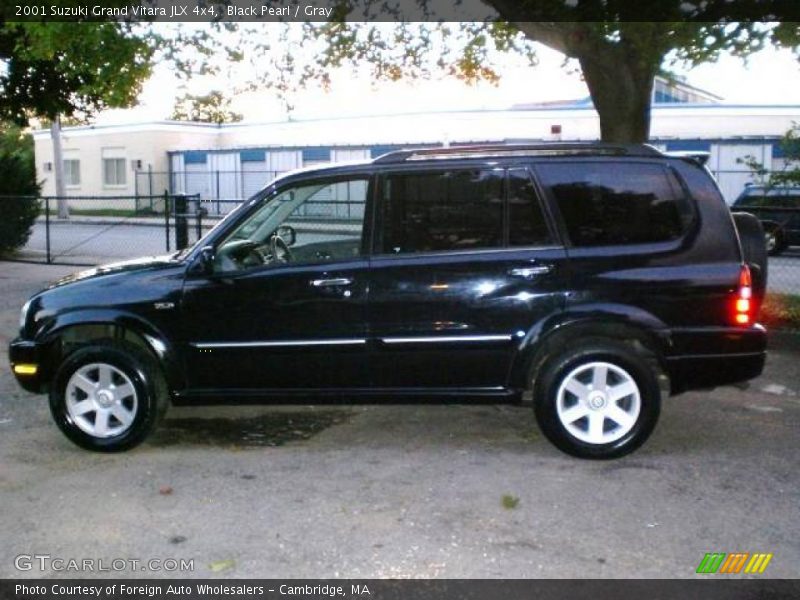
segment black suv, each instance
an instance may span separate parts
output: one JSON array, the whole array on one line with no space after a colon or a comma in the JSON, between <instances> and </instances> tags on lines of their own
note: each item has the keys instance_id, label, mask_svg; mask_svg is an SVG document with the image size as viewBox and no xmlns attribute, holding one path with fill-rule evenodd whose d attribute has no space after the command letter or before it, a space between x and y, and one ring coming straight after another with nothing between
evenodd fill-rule
<instances>
[{"instance_id":1,"label":"black suv","mask_svg":"<svg viewBox=\"0 0 800 600\"><path fill-rule=\"evenodd\" d=\"M784 251L790 246L800 245L800 187L784 186L769 187L752 185L746 187L733 204L733 209L754 214L761 221L766 234L766 245L769 255L778 255Z\"/></svg>"},{"instance_id":2,"label":"black suv","mask_svg":"<svg viewBox=\"0 0 800 600\"><path fill-rule=\"evenodd\" d=\"M103 266L71 276L32 297L21 310L20 337L11 343L10 357L18 382L30 392L49 392L51 412L62 432L83 448L106 451L125 450L144 440L170 404L337 401L452 402L519 402L531 390L535 415L545 435L563 451L579 457L606 458L624 455L642 444L656 425L662 395L747 380L762 373L767 333L755 322L765 273L751 276L732 217L708 171L693 159L669 157L646 145L561 144L484 146L393 152L366 163L294 172L275 181L239 207L193 247L171 256Z\"/></svg>"}]
</instances>

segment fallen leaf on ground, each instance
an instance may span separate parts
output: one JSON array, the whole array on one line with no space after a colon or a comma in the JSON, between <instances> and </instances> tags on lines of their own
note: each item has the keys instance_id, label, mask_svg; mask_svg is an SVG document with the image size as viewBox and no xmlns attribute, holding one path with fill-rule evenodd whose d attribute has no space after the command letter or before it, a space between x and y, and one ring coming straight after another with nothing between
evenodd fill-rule
<instances>
[{"instance_id":1,"label":"fallen leaf on ground","mask_svg":"<svg viewBox=\"0 0 800 600\"><path fill-rule=\"evenodd\" d=\"M221 572L227 570L234 568L236 563L233 559L227 559L225 560L215 561L209 564L208 566L211 571L215 573Z\"/></svg>"}]
</instances>

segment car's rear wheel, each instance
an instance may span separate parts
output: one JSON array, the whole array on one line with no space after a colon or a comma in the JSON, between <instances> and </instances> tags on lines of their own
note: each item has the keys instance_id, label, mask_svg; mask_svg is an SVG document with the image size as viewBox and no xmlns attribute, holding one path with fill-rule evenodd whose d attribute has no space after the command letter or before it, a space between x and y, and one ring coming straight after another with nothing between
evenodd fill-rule
<instances>
[{"instance_id":1,"label":"car's rear wheel","mask_svg":"<svg viewBox=\"0 0 800 600\"><path fill-rule=\"evenodd\" d=\"M785 245L781 231L777 229L767 229L765 232L765 244L768 255L772 256L776 256L782 253L785 249Z\"/></svg>"},{"instance_id":2,"label":"car's rear wheel","mask_svg":"<svg viewBox=\"0 0 800 600\"><path fill-rule=\"evenodd\" d=\"M660 412L660 393L657 374L651 357L624 343L611 340L597 340L564 350L545 363L536 378L534 401L536 418L545 436L561 450L573 456L596 459L607 459L621 457L640 447L653 431Z\"/></svg>"},{"instance_id":3,"label":"car's rear wheel","mask_svg":"<svg viewBox=\"0 0 800 600\"><path fill-rule=\"evenodd\" d=\"M55 421L64 434L77 445L90 450L112 452L127 450L141 443L155 427L166 411L167 399L163 377L155 360L149 353L133 344L125 342L109 342L85 346L68 355L57 371L50 393L50 408Z\"/></svg>"}]
</instances>

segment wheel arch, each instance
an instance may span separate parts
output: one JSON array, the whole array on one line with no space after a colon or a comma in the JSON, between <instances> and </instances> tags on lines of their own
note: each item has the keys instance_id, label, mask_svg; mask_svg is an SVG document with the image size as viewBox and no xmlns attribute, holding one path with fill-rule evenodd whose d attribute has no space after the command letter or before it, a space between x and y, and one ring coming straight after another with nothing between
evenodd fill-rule
<instances>
[{"instance_id":1,"label":"wheel arch","mask_svg":"<svg viewBox=\"0 0 800 600\"><path fill-rule=\"evenodd\" d=\"M662 388L669 389L668 372L665 355L670 343L669 331L665 324L655 317L641 310L628 307L622 313L618 310L609 311L607 306L602 309L561 314L560 318L537 324L523 339L515 355L509 374L509 388L526 390L531 389L535 379L530 378L530 373L536 373L541 365L555 353L582 338L605 338L630 344L637 351L654 356L657 363Z\"/></svg>"},{"instance_id":2,"label":"wheel arch","mask_svg":"<svg viewBox=\"0 0 800 600\"><path fill-rule=\"evenodd\" d=\"M110 339L121 339L129 341L143 348L155 358L161 369L169 390L175 390L183 387L184 377L180 359L176 348L157 327L137 315L120 311L108 310L89 310L85 311L75 311L55 316L45 329L37 335L38 341L46 347L52 369L74 350L91 342Z\"/></svg>"}]
</instances>

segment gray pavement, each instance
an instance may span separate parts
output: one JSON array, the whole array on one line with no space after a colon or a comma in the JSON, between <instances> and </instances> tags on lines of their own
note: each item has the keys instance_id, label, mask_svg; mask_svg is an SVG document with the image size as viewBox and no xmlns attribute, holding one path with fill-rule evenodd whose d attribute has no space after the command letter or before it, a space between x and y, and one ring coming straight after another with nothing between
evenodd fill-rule
<instances>
[{"instance_id":1,"label":"gray pavement","mask_svg":"<svg viewBox=\"0 0 800 600\"><path fill-rule=\"evenodd\" d=\"M0 577L58 575L52 571L19 573L13 563L19 554L47 554L59 558L193 559L193 577L692 577L705 552L769 552L775 555L763 577L800 577L800 470L796 467L800 441L800 361L797 354L776 347L771 353L766 373L746 390L728 387L705 393L691 393L666 400L656 433L639 452L615 462L585 462L562 455L541 436L527 407L485 406L251 407L172 410L162 430L150 441L128 454L104 456L73 447L50 421L45 398L23 393L11 378L4 349L16 330L19 307L27 295L70 268L0 263ZM127 571L123 575L164 576L174 573Z\"/></svg>"}]
</instances>

